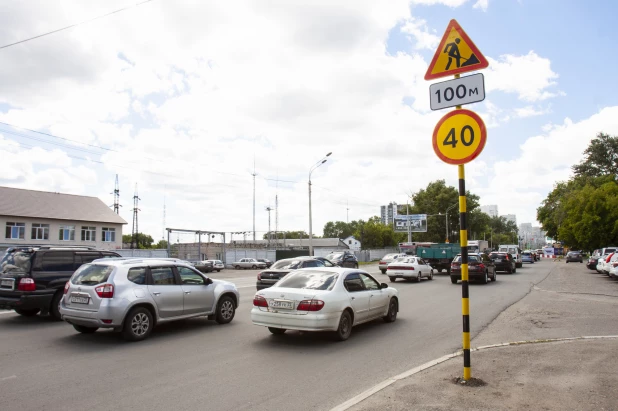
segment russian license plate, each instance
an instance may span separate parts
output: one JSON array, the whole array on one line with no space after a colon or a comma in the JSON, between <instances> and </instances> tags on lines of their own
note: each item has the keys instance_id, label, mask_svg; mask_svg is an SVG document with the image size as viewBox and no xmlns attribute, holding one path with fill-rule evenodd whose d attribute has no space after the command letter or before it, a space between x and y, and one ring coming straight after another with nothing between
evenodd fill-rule
<instances>
[{"instance_id":1,"label":"russian license plate","mask_svg":"<svg viewBox=\"0 0 618 411\"><path fill-rule=\"evenodd\" d=\"M272 300L269 302L269 306L272 308L287 309L293 309L294 307L294 302L292 301Z\"/></svg>"},{"instance_id":2,"label":"russian license plate","mask_svg":"<svg viewBox=\"0 0 618 411\"><path fill-rule=\"evenodd\" d=\"M5 287L7 287L13 289L14 284L14 280L10 279L4 279L0 282L0 286Z\"/></svg>"},{"instance_id":3,"label":"russian license plate","mask_svg":"<svg viewBox=\"0 0 618 411\"><path fill-rule=\"evenodd\" d=\"M494 259L494 262L501 262L504 260L500 259Z\"/></svg>"},{"instance_id":4,"label":"russian license plate","mask_svg":"<svg viewBox=\"0 0 618 411\"><path fill-rule=\"evenodd\" d=\"M70 301L71 303L84 304L88 304L90 298L85 296L71 296Z\"/></svg>"}]
</instances>

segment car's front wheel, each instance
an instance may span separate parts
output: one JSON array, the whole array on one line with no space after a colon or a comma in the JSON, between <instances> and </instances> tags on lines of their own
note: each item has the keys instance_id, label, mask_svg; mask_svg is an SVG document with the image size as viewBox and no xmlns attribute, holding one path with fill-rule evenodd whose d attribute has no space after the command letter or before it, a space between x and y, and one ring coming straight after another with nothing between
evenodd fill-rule
<instances>
[{"instance_id":1,"label":"car's front wheel","mask_svg":"<svg viewBox=\"0 0 618 411\"><path fill-rule=\"evenodd\" d=\"M28 317L34 316L38 314L40 310L38 308L28 309L23 309L15 308L14 310L17 314Z\"/></svg>"},{"instance_id":2,"label":"car's front wheel","mask_svg":"<svg viewBox=\"0 0 618 411\"><path fill-rule=\"evenodd\" d=\"M232 321L235 315L235 306L234 302L231 297L227 296L220 297L217 307L216 322L220 324L226 324Z\"/></svg>"},{"instance_id":3,"label":"car's front wheel","mask_svg":"<svg viewBox=\"0 0 618 411\"><path fill-rule=\"evenodd\" d=\"M61 291L57 291L55 295L53 296L50 307L49 312L51 317L56 320L61 320L60 307L60 303L63 296L63 292Z\"/></svg>"},{"instance_id":4,"label":"car's front wheel","mask_svg":"<svg viewBox=\"0 0 618 411\"><path fill-rule=\"evenodd\" d=\"M486 284L489 282L488 275L487 271L486 271L484 276L483 283Z\"/></svg>"},{"instance_id":5,"label":"car's front wheel","mask_svg":"<svg viewBox=\"0 0 618 411\"><path fill-rule=\"evenodd\" d=\"M154 327L152 315L149 310L143 307L136 307L131 310L125 319L122 332L125 339L129 341L141 341L148 337Z\"/></svg>"},{"instance_id":6,"label":"car's front wheel","mask_svg":"<svg viewBox=\"0 0 618 411\"><path fill-rule=\"evenodd\" d=\"M285 333L286 331L286 329L272 327L268 327L268 329L272 334L277 335L281 335Z\"/></svg>"},{"instance_id":7,"label":"car's front wheel","mask_svg":"<svg viewBox=\"0 0 618 411\"><path fill-rule=\"evenodd\" d=\"M252 269L257 269L257 266L256 265L252 265Z\"/></svg>"},{"instance_id":8,"label":"car's front wheel","mask_svg":"<svg viewBox=\"0 0 618 411\"><path fill-rule=\"evenodd\" d=\"M429 280L433 280L433 270L431 270L428 278Z\"/></svg>"},{"instance_id":9,"label":"car's front wheel","mask_svg":"<svg viewBox=\"0 0 618 411\"><path fill-rule=\"evenodd\" d=\"M235 265L234 267L237 271L238 269L239 271L240 267L239 265Z\"/></svg>"},{"instance_id":10,"label":"car's front wheel","mask_svg":"<svg viewBox=\"0 0 618 411\"><path fill-rule=\"evenodd\" d=\"M89 327L85 326L77 325L74 324L73 326L75 330L81 333L87 334L96 332L98 329L98 327Z\"/></svg>"},{"instance_id":11,"label":"car's front wheel","mask_svg":"<svg viewBox=\"0 0 618 411\"><path fill-rule=\"evenodd\" d=\"M340 341L345 341L350 337L352 329L352 319L350 314L347 310L342 313L337 331L335 333L336 339Z\"/></svg>"},{"instance_id":12,"label":"car's front wheel","mask_svg":"<svg viewBox=\"0 0 618 411\"><path fill-rule=\"evenodd\" d=\"M451 280L452 284L457 284L458 280L456 277L451 277Z\"/></svg>"},{"instance_id":13,"label":"car's front wheel","mask_svg":"<svg viewBox=\"0 0 618 411\"><path fill-rule=\"evenodd\" d=\"M396 282L396 277L389 277L390 282Z\"/></svg>"},{"instance_id":14,"label":"car's front wheel","mask_svg":"<svg viewBox=\"0 0 618 411\"><path fill-rule=\"evenodd\" d=\"M384 269L379 270L383 273L381 274L386 274L386 270Z\"/></svg>"},{"instance_id":15,"label":"car's front wheel","mask_svg":"<svg viewBox=\"0 0 618 411\"><path fill-rule=\"evenodd\" d=\"M390 323L395 321L397 316L398 306L397 301L395 298L391 298L391 299L389 303L389 309L386 316L382 318L385 322Z\"/></svg>"}]
</instances>

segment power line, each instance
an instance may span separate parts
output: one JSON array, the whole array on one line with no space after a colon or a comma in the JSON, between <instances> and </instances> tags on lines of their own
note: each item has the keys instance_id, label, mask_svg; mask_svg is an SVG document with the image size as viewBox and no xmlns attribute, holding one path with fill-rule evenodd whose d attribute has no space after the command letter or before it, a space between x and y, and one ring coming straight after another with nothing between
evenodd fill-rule
<instances>
[{"instance_id":1,"label":"power line","mask_svg":"<svg viewBox=\"0 0 618 411\"><path fill-rule=\"evenodd\" d=\"M123 11L140 6L141 5L155 0L146 0L139 3L116 10L103 15L102 15L77 23L58 29L35 36L22 40L12 43L1 46L0 45L0 49L8 48L9 47L49 35L88 23Z\"/></svg>"}]
</instances>

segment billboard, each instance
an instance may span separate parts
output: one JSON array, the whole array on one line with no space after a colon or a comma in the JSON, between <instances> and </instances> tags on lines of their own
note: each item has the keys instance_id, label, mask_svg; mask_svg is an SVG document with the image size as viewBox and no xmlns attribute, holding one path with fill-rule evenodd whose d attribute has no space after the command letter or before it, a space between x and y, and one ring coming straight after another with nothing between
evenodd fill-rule
<instances>
[{"instance_id":1,"label":"billboard","mask_svg":"<svg viewBox=\"0 0 618 411\"><path fill-rule=\"evenodd\" d=\"M408 224L410 227L409 232L427 232L427 214L414 214L410 215L396 215L394 218L394 232L408 232Z\"/></svg>"}]
</instances>

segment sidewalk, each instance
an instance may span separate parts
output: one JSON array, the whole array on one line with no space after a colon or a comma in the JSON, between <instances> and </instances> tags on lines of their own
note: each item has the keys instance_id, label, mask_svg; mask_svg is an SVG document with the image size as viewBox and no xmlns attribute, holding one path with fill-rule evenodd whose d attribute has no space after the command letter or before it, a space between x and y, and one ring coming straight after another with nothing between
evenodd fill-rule
<instances>
[{"instance_id":1,"label":"sidewalk","mask_svg":"<svg viewBox=\"0 0 618 411\"><path fill-rule=\"evenodd\" d=\"M522 344L482 349L471 353L472 376L482 380L487 385L474 387L457 384L452 381L463 374L463 358L458 356L406 378L397 381L354 406L351 410L524 410L618 410L618 338ZM584 265L549 261L541 264L552 264L554 268L546 278L532 287L531 293L503 312L471 342L472 348L500 343L586 336L601 336L618 335L618 283L587 269Z\"/></svg>"}]
</instances>

